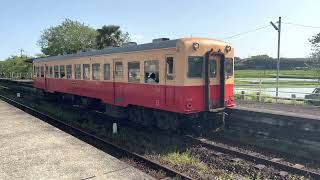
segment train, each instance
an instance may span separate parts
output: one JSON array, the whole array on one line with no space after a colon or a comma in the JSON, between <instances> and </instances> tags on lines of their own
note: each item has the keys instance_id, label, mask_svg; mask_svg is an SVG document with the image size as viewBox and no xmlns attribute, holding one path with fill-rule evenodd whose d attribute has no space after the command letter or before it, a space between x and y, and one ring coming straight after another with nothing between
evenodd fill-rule
<instances>
[{"instance_id":1,"label":"train","mask_svg":"<svg viewBox=\"0 0 320 180\"><path fill-rule=\"evenodd\" d=\"M63 96L68 96L81 103L95 102L103 106L106 114L114 117L125 118L148 125L155 125L167 129L176 128L185 122L185 118L193 119L201 114L209 113L221 113L227 108L234 107L234 49L231 44L219 40L208 38L183 38L170 40L169 38L154 39L151 43L139 44L133 42L125 43L120 47L109 47L99 50L93 50L71 54L58 55L32 59L33 65L33 86L47 95L56 94Z\"/></svg>"}]
</instances>

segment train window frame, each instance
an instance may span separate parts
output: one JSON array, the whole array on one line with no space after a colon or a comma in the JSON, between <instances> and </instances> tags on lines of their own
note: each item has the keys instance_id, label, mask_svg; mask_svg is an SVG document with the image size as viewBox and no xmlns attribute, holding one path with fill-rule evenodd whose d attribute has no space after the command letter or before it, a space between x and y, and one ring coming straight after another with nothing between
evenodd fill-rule
<instances>
[{"instance_id":1,"label":"train window frame","mask_svg":"<svg viewBox=\"0 0 320 180\"><path fill-rule=\"evenodd\" d=\"M53 67L51 66L49 66L49 77L51 78L55 77L53 75Z\"/></svg>"},{"instance_id":2,"label":"train window frame","mask_svg":"<svg viewBox=\"0 0 320 180\"><path fill-rule=\"evenodd\" d=\"M65 65L60 65L59 70L59 77L61 78L65 78L66 76Z\"/></svg>"},{"instance_id":3,"label":"train window frame","mask_svg":"<svg viewBox=\"0 0 320 180\"><path fill-rule=\"evenodd\" d=\"M202 56L188 56L187 61L187 77L192 79L195 78L193 79L198 79L203 78L203 73L204 61L204 57ZM201 61L201 72L197 74L189 74L193 72L195 72L189 68L193 67L191 65L190 67L190 62L195 58L199 58L203 59Z\"/></svg>"},{"instance_id":4,"label":"train window frame","mask_svg":"<svg viewBox=\"0 0 320 180\"><path fill-rule=\"evenodd\" d=\"M54 78L59 78L59 67L60 66L56 65L54 67Z\"/></svg>"},{"instance_id":5,"label":"train window frame","mask_svg":"<svg viewBox=\"0 0 320 180\"><path fill-rule=\"evenodd\" d=\"M72 65L66 65L66 78L68 79L72 79Z\"/></svg>"},{"instance_id":6,"label":"train window frame","mask_svg":"<svg viewBox=\"0 0 320 180\"><path fill-rule=\"evenodd\" d=\"M92 80L100 80L101 65L100 63L93 63L92 66Z\"/></svg>"},{"instance_id":7,"label":"train window frame","mask_svg":"<svg viewBox=\"0 0 320 180\"><path fill-rule=\"evenodd\" d=\"M45 77L45 70L44 66L41 66L40 69L40 77Z\"/></svg>"},{"instance_id":8,"label":"train window frame","mask_svg":"<svg viewBox=\"0 0 320 180\"><path fill-rule=\"evenodd\" d=\"M158 60L146 60L148 61L144 61L144 83L147 84L153 84L155 85L160 84L160 61ZM154 82L150 82L150 81L148 82L149 77L150 73L154 73L156 77L155 78ZM154 71L150 71L149 66L151 65L155 62L156 64L156 69ZM149 65L148 64L149 62Z\"/></svg>"},{"instance_id":9,"label":"train window frame","mask_svg":"<svg viewBox=\"0 0 320 180\"><path fill-rule=\"evenodd\" d=\"M124 72L123 62L121 61L116 61L114 64L114 71L115 77L123 77L123 70Z\"/></svg>"},{"instance_id":10,"label":"train window frame","mask_svg":"<svg viewBox=\"0 0 320 180\"><path fill-rule=\"evenodd\" d=\"M76 64L74 65L75 79L80 80L82 79L81 66L81 64Z\"/></svg>"},{"instance_id":11,"label":"train window frame","mask_svg":"<svg viewBox=\"0 0 320 180\"><path fill-rule=\"evenodd\" d=\"M111 77L111 70L110 72L111 68L110 63L104 63L103 66L103 76L104 80L109 80L111 79L110 75ZM105 70L108 69L108 71ZM109 68L106 68L107 67ZM107 72L109 73L106 73Z\"/></svg>"},{"instance_id":12,"label":"train window frame","mask_svg":"<svg viewBox=\"0 0 320 180\"><path fill-rule=\"evenodd\" d=\"M210 78L216 78L217 74L217 61L215 59L211 59L210 61L209 59L209 74ZM213 71L211 63L214 62L214 73L212 73L212 69Z\"/></svg>"},{"instance_id":13,"label":"train window frame","mask_svg":"<svg viewBox=\"0 0 320 180\"><path fill-rule=\"evenodd\" d=\"M166 59L166 79L169 80L173 80L174 78L174 57L172 56L167 56ZM171 64L167 62L171 61Z\"/></svg>"},{"instance_id":14,"label":"train window frame","mask_svg":"<svg viewBox=\"0 0 320 180\"><path fill-rule=\"evenodd\" d=\"M234 58L225 58L224 67L225 75L228 76L233 76L234 72L233 59Z\"/></svg>"},{"instance_id":15,"label":"train window frame","mask_svg":"<svg viewBox=\"0 0 320 180\"><path fill-rule=\"evenodd\" d=\"M82 64L82 79L85 80L90 80L90 64Z\"/></svg>"},{"instance_id":16,"label":"train window frame","mask_svg":"<svg viewBox=\"0 0 320 180\"><path fill-rule=\"evenodd\" d=\"M140 71L141 73L140 62L138 61L131 61L133 62L128 62L128 82L133 83L140 83L141 78ZM135 74L135 77L132 75Z\"/></svg>"}]
</instances>

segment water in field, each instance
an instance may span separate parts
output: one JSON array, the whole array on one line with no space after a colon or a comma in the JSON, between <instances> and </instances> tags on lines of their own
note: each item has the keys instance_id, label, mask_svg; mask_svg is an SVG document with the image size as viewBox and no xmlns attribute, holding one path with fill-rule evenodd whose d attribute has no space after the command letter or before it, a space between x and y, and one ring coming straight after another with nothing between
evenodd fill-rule
<instances>
[{"instance_id":1,"label":"water in field","mask_svg":"<svg viewBox=\"0 0 320 180\"><path fill-rule=\"evenodd\" d=\"M291 95L294 94L296 95L296 98L304 98L305 96L306 95L312 93L312 91L316 88L310 87L292 87L288 88L279 88L279 97L287 98L291 98ZM245 91L246 94L254 94L258 92L260 92L260 90L259 88L241 87L236 87L235 90L236 93L240 93L241 91ZM276 88L261 88L261 93L266 95L275 97L276 95Z\"/></svg>"},{"instance_id":2,"label":"water in field","mask_svg":"<svg viewBox=\"0 0 320 180\"><path fill-rule=\"evenodd\" d=\"M276 82L276 78L236 78L237 81L255 82L260 82L260 80L263 82ZM296 81L302 82L300 81L311 82L316 82L319 80L315 79L308 79L292 78L279 78L279 81L294 82L298 82Z\"/></svg>"}]
</instances>

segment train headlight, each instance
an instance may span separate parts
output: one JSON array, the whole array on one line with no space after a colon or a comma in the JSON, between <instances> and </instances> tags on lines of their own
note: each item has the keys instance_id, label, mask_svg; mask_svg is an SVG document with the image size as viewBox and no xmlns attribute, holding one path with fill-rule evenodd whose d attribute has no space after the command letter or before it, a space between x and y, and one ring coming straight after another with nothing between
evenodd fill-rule
<instances>
[{"instance_id":1,"label":"train headlight","mask_svg":"<svg viewBox=\"0 0 320 180\"><path fill-rule=\"evenodd\" d=\"M198 50L200 46L199 43L193 43L193 48L194 50Z\"/></svg>"},{"instance_id":2,"label":"train headlight","mask_svg":"<svg viewBox=\"0 0 320 180\"><path fill-rule=\"evenodd\" d=\"M231 51L231 46L227 45L225 48L225 52L227 53Z\"/></svg>"}]
</instances>

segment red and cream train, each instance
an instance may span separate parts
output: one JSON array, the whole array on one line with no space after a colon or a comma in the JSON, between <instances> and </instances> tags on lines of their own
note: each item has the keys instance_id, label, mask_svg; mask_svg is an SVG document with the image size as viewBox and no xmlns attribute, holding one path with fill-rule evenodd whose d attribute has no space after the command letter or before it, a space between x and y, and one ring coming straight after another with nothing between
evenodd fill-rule
<instances>
[{"instance_id":1,"label":"red and cream train","mask_svg":"<svg viewBox=\"0 0 320 180\"><path fill-rule=\"evenodd\" d=\"M91 51L33 59L34 78L34 87L49 93L67 94L79 98L93 99L105 105L107 112L112 115L121 114L128 114L141 121L144 116L151 120L153 115L156 122L173 114L197 114L210 111L217 112L223 111L226 107L230 107L234 105L234 96L233 92L234 86L233 66L234 62L234 50L230 44L215 39L197 38L186 38L171 40L165 38L155 39L152 43L138 45L134 43L129 43L125 44L121 47L112 47L99 50Z\"/></svg>"}]
</instances>

